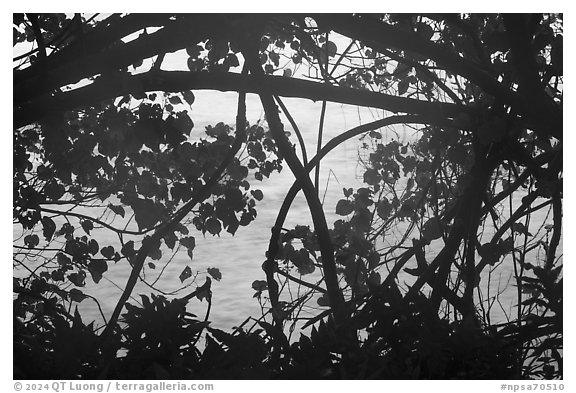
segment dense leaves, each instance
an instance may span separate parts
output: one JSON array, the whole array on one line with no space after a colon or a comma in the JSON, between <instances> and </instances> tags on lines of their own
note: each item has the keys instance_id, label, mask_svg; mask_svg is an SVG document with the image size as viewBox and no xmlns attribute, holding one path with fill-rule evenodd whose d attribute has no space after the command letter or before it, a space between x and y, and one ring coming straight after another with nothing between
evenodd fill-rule
<instances>
[{"instance_id":1,"label":"dense leaves","mask_svg":"<svg viewBox=\"0 0 576 393\"><path fill-rule=\"evenodd\" d=\"M562 378L563 284L562 267L563 135L563 16L559 14L377 14L265 15L255 14L151 15L14 14L13 238L15 378L69 379L84 378L473 378ZM273 227L262 279L249 282L263 314L229 333L209 326L212 303L211 278L224 283L231 277L225 265L196 269L195 248L208 235L221 243L255 221L258 205L267 195L256 186L283 169L284 158L312 209L314 226L283 224L295 194L289 193ZM323 154L349 138L360 136L358 179L362 186L345 185L333 206L321 205L303 167L312 169L302 142L296 152L272 104L285 96L374 108L382 119L339 134L335 140L319 144ZM135 281L145 281L153 293L141 296L139 305L127 305L120 324L103 316L104 330L84 322L74 306L100 300L88 295L90 287L100 285L117 263L131 270ZM215 110L208 126L195 110L196 88L239 92L236 124L224 124ZM243 95L248 92L260 95L266 122L247 123ZM181 262L168 292L157 283L175 257ZM156 293L176 295L203 275L207 282L185 297L169 299ZM179 71L167 71L168 56L179 51L186 56ZM494 290L495 277L506 275L511 286ZM303 139L295 121L283 107L296 138ZM313 325L310 334L290 335L303 324ZM504 291L513 301L509 309L501 303ZM187 310L206 310L201 318Z\"/></svg>"}]
</instances>

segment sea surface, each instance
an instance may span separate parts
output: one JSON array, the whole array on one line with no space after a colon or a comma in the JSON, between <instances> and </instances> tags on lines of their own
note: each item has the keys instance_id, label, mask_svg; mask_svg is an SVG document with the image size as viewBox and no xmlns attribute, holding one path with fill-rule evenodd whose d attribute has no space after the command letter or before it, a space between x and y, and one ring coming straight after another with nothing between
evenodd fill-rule
<instances>
[{"instance_id":1,"label":"sea surface","mask_svg":"<svg viewBox=\"0 0 576 393\"><path fill-rule=\"evenodd\" d=\"M195 281L188 279L183 284L193 283L189 287L173 296L181 297L205 282L206 268L218 268L223 276L220 281L212 280L213 303L210 318L213 327L229 329L240 324L249 316L259 317L261 313L260 303L253 297L252 281L266 279L260 265L264 261L272 226L284 197L295 179L285 165L282 172L262 181L251 179L252 187L263 191L264 199L256 205L258 214L256 220L246 227L240 227L234 237L223 231L220 236L202 235L190 224L190 233L197 238L192 260L183 249L174 256L167 254L159 261L153 261L157 268L145 270L145 277L149 283L156 281L154 287L169 293L183 286L178 277L185 267L189 266L196 277ZM359 160L365 152L360 148L362 141L357 137L342 144L321 162L320 192L329 225L339 217L334 214L336 202L343 197L342 188L360 187L363 171ZM195 126L192 132L192 139L202 136L206 125L215 124L221 121L230 125L234 124L237 94L208 91L198 91L191 112ZM380 111L328 103L325 114L323 144L335 136L360 124L370 122L388 115ZM284 99L285 104L296 122L305 140L309 158L315 154L321 108L321 103L298 99ZM131 269L127 263L120 262L110 268L99 285L89 285L84 291L100 300L103 313L109 317L124 287ZM513 265L511 261L506 261L490 276L491 294L502 291L499 299L503 306L495 304L492 310L492 317L502 321L516 309L511 306L516 296L513 279ZM290 228L296 225L312 225L308 208L301 192L292 205L285 227ZM404 142L413 140L419 136L411 128L391 127L381 130L384 142L394 139ZM264 116L257 96L248 95L247 118L251 124L262 120ZM86 320L102 321L96 304L88 299L81 304ZM189 303L189 311L203 319L208 303L194 300ZM151 288L140 283L133 293L131 302L140 303L140 294L150 294ZM404 274L399 280L410 281L412 277ZM288 122L283 118L287 130L292 131ZM296 136L292 132L292 140L296 144ZM432 250L431 255L435 254L439 250ZM486 273L482 279L489 279Z\"/></svg>"},{"instance_id":2,"label":"sea surface","mask_svg":"<svg viewBox=\"0 0 576 393\"><path fill-rule=\"evenodd\" d=\"M276 215L294 178L286 164L280 173L275 173L261 181L250 179L251 188L263 190L264 199L256 204L257 218L246 227L240 227L234 236L223 231L220 236L202 235L191 223L188 228L197 241L192 260L184 250L179 251L164 270L155 287L170 292L182 287L179 276L183 269L188 265L194 273L198 273L195 284L174 296L182 296L204 283L207 268L214 267L220 270L222 277L220 281L212 280L213 304L210 318L214 326L227 329L236 326L249 316L260 317L261 309L251 285L254 280L264 280L265 276L261 268ZM336 202L343 197L342 188L362 186L363 170L357 159L361 153L359 137L342 144L321 161L320 194L330 226L339 217L335 213ZM196 138L204 136L205 126L222 122L234 126L238 94L209 91L195 91L196 99L192 107L191 116L195 124L191 137ZM362 123L370 122L383 117L382 111L328 103L324 121L323 144L335 136ZM300 99L282 99L295 120L304 138L309 159L315 155L320 116L322 104ZM91 285L83 290L101 301L101 307L106 316L110 315L130 273L130 266L125 263L111 264L99 285ZM301 192L293 203L285 224L286 229L297 225L312 225L308 207ZM247 117L250 125L263 120L264 114L257 96L249 94L247 98ZM385 138L400 138L406 140L413 138L411 129L380 130ZM146 269L146 277L149 282L156 280L159 272L172 255L167 253L160 261L153 261L157 269ZM92 317L100 320L98 308L88 299L81 303L87 319ZM207 302L190 301L189 310L203 318ZM148 294L152 290L145 285L138 285L133 294L133 302L140 301L139 294ZM293 143L297 144L295 134L284 117L285 129L291 132ZM116 237L108 232L102 232L102 236L110 236L109 241L116 241Z\"/></svg>"},{"instance_id":3,"label":"sea surface","mask_svg":"<svg viewBox=\"0 0 576 393\"><path fill-rule=\"evenodd\" d=\"M261 268L276 215L294 178L285 164L282 172L262 181L250 179L252 189L261 189L265 198L257 204L257 218L248 227L240 227L234 237L224 231L219 236L203 235L190 223L188 228L197 241L192 260L184 249L173 255L166 252L159 261L153 261L155 270L146 266L143 275L148 283L165 293L168 298L184 296L204 283L208 268L218 268L222 275L221 281L212 280L213 302L210 317L213 327L229 329L242 323L249 316L260 317L262 310L251 286L253 281L266 279ZM367 158L359 136L343 143L322 160L319 193L330 226L339 217L335 213L336 202L343 197L342 188L362 187L363 166L360 161ZM85 299L79 306L85 322L95 321L97 326L103 324L102 313L109 318L126 284L131 268L124 260L115 264L111 263L99 284L95 285L88 275L84 292L99 300L100 309L92 299ZM195 91L196 98L190 113L195 125L191 134L192 139L203 137L206 126L222 122L234 126L238 94L213 91ZM323 145L335 136L352 128L391 115L380 110L327 103L323 131ZM488 278L488 271L481 277L486 283L489 279L491 295L500 292L499 303L493 303L492 320L504 321L517 310L512 306L517 295L513 277L513 263L509 257ZM304 138L309 159L315 155L322 103L301 99L283 99L285 104L296 122ZM297 225L312 225L308 207L301 192L293 203L284 227L291 228ZM409 127L396 126L380 129L383 143L394 139L404 143L415 140L419 134ZM264 114L257 95L248 94L247 99L247 118L250 124L264 120ZM136 304L141 302L140 295L149 295L152 290L150 286L140 283L133 292L130 302ZM207 303L194 300L188 304L189 311L201 318L205 315ZM101 244L118 242L117 237L108 231L93 230L94 234ZM534 234L547 218L542 214L536 214L528 229ZM195 276L181 283L179 275L187 265ZM282 119L293 143L298 143L291 127L282 113ZM400 283L411 281L412 277L405 274L400 277ZM21 237L15 226L14 239ZM513 202L518 207L522 194ZM439 250L431 250L428 260ZM19 275L26 272L17 269L14 274ZM189 286L174 294L185 285Z\"/></svg>"}]
</instances>

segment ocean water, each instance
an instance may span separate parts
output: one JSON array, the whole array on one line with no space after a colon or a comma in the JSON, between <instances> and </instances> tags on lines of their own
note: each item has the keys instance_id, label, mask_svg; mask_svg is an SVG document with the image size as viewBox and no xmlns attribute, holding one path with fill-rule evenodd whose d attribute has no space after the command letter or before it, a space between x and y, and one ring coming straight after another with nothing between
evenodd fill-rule
<instances>
[{"instance_id":1,"label":"ocean water","mask_svg":"<svg viewBox=\"0 0 576 393\"><path fill-rule=\"evenodd\" d=\"M256 205L257 217L248 227L240 227L234 236L224 232L219 236L203 235L189 224L190 234L197 238L192 261L184 250L179 251L164 270L155 287L169 293L183 286L178 278L181 271L188 265L194 273L199 273L194 284L176 296L182 296L204 283L206 268L217 267L223 275L220 281L212 280L213 304L210 318L214 326L227 329L238 325L248 316L260 317L261 309L259 303L253 296L252 281L265 279L261 266L264 260L272 227L284 197L295 179L285 164L281 173L273 173L270 178L260 181L250 178L251 188L262 190L265 198ZM342 144L323 160L321 165L320 192L329 224L338 218L335 213L336 202L343 197L342 187L360 187L363 171L358 162L359 143L357 138ZM192 107L191 116L195 124L191 138L204 136L204 127L221 121L233 126L236 114L237 94L208 91L195 92L196 100ZM339 134L362 123L373 121L383 116L382 112L328 103L324 124L324 143ZM109 264L109 270L98 285L89 285L83 291L101 300L101 308L106 316L110 315L130 273L130 266L120 261L117 265ZM285 104L298 125L306 144L309 159L315 155L321 104L301 99L283 99ZM308 207L301 192L293 203L285 224L287 228L297 225L312 225ZM264 118L258 96L247 95L247 119L252 124ZM88 298L80 305L87 319L102 320L97 306ZM154 261L156 269L145 269L146 281L153 282L171 255L167 254L159 261ZM189 310L199 316L204 316L206 302L190 301ZM148 286L140 284L134 289L132 302L140 301L139 294L147 294L152 291ZM285 121L286 130L292 131L290 125ZM102 236L112 236L107 232L102 232ZM396 136L390 129L390 136Z\"/></svg>"},{"instance_id":2,"label":"ocean water","mask_svg":"<svg viewBox=\"0 0 576 393\"><path fill-rule=\"evenodd\" d=\"M240 324L249 316L260 317L261 309L251 287L252 281L265 279L261 266L264 261L272 226L279 208L294 179L286 165L283 171L261 182L251 179L252 188L263 190L264 198L257 206L258 216L248 227L240 227L235 237L223 232L220 236L204 236L189 225L190 233L196 237L196 247L192 261L185 251L179 251L168 264L169 255L165 255L160 261L155 261L156 270L145 269L145 277L149 283L157 279L160 269L165 268L154 286L168 293L182 287L178 275L188 265L197 276L194 285L175 296L182 296L204 283L207 267L217 267L223 275L220 281L212 280L213 303L210 319L215 327L229 329ZM359 137L345 142L323 160L320 181L320 192L329 224L338 218L334 213L336 202L343 196L342 187L360 187L363 172L358 160L361 149ZM211 92L197 92L191 115L196 125L191 135L198 137L202 135L205 126L222 121L228 124L234 124L237 95L233 93ZM324 144L333 137L360 124L372 121L385 116L383 112L337 104L328 104L324 124ZM301 99L285 99L285 103L297 123L306 143L309 158L315 153L321 104ZM130 268L125 262L111 267L99 285L91 285L84 291L100 299L104 314L110 315L130 273ZM489 278L486 270L482 280L490 280L490 292L502 291L500 298L503 307L495 305L492 310L493 318L505 320L507 315L515 311L511 305L515 299L516 291L513 285L513 266L510 260L504 262ZM289 229L295 225L312 225L308 208L301 192L294 202L285 226ZM384 140L398 139L402 142L413 140L414 136L412 129L397 127L381 130ZM264 118L258 96L248 95L247 116L251 124ZM81 303L87 319L101 320L99 313L93 302L88 299ZM203 318L207 303L194 300L189 303L189 311ZM139 294L147 294L152 291L147 285L139 284L134 291L132 302L140 302ZM405 275L401 280L411 281L411 276ZM291 129L285 120L286 129Z\"/></svg>"},{"instance_id":3,"label":"ocean water","mask_svg":"<svg viewBox=\"0 0 576 393\"><path fill-rule=\"evenodd\" d=\"M210 318L213 327L229 329L242 323L248 316L259 317L261 313L260 305L253 296L252 281L266 279L260 265L264 261L272 226L284 197L295 179L285 164L282 172L262 181L251 179L251 188L263 190L264 199L256 205L258 216L248 227L240 227L234 237L224 231L220 236L202 235L192 224L188 225L191 235L196 236L196 246L192 260L183 249L172 255L166 252L159 261L154 261L155 269L145 268L143 275L148 283L154 283L154 288L170 294L188 283L190 287L168 297L182 297L204 283L207 268L218 268L223 276L220 281L212 280L213 303ZM344 143L325 157L321 164L320 195L329 225L339 217L335 215L336 202L343 197L342 188L362 186L362 167L359 163L361 141L357 137ZM195 124L191 138L203 137L205 126L222 121L233 126L235 117L237 94L209 91L198 91L190 114ZM87 285L82 291L99 299L101 308L106 318L110 316L126 284L131 268L124 260L117 264L109 263L109 270L98 285L94 285L90 277L86 279ZM330 103L327 107L324 125L324 144L333 137L360 124L364 124L389 115L380 111ZM493 320L506 321L506 315L516 312L512 305L516 295L513 279L513 264L509 257L488 277L487 270L483 276L484 283L490 278L490 293L502 292L499 299L502 305L495 304L492 310ZM321 103L300 99L284 99L285 103L303 135L310 159L315 154ZM290 228L296 225L312 225L308 207L301 192L293 203L284 227ZM396 139L401 142L412 141L416 136L411 128L396 127L381 130L384 141ZM91 299L85 299L79 307L86 322L95 321L100 326L103 322L99 309ZM258 97L254 95L247 95L247 118L252 125L264 117ZM206 301L200 302L195 299L189 302L188 309L200 318L204 317L207 305ZM139 303L141 294L147 295L153 290L148 286L139 282L132 294L131 303ZM94 230L102 243L118 241L110 232ZM182 284L178 278L185 266L189 266L196 278L187 280ZM529 230L534 232L547 217L535 215ZM413 277L406 275L400 277L401 282L409 282ZM287 130L292 130L287 121L283 118ZM517 207L520 202L520 195L515 202ZM292 134L292 139L295 144L297 139Z\"/></svg>"}]
</instances>

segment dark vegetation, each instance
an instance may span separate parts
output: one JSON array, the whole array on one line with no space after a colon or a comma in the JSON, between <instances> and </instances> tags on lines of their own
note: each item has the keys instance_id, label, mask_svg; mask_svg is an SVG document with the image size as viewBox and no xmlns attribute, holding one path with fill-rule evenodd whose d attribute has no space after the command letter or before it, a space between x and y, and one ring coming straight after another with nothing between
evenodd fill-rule
<instances>
[{"instance_id":1,"label":"dark vegetation","mask_svg":"<svg viewBox=\"0 0 576 393\"><path fill-rule=\"evenodd\" d=\"M562 378L562 184L563 16L550 14L462 15L193 15L146 14L114 15L14 14L14 46L28 45L30 51L14 59L13 208L13 324L14 378L342 378L447 379ZM249 317L244 325L228 332L210 327L212 281L222 278L218 267L210 268L196 285L189 267L176 277L188 291L164 294L154 288L135 305L127 301L144 272L159 272L177 250L193 252L197 235L235 234L254 220L262 194L257 184L283 169L296 177L273 226L267 253L261 280L251 283L264 315ZM295 97L382 109L384 118L347 131L327 142L318 134L321 149L306 152L296 123L281 97ZM363 188L345 188L336 206L321 206L316 171L325 155L346 139L363 137L365 153ZM87 282L99 283L113 264L131 264L131 274L113 312L102 324L88 323L77 309L79 302L99 302L82 291ZM201 138L189 136L194 124L187 111L200 88L238 92L236 124L226 125L216 119ZM500 307L499 292L490 289L491 280L503 267L514 272L510 284L517 301L507 320L493 321L491 315ZM314 225L285 228L283 222L296 194L304 192ZM399 123L415 128L418 138L410 143L383 140L380 130ZM245 93L258 93L267 121L249 125L245 117ZM168 71L162 67L165 56L186 49L188 70ZM323 209L334 209L341 218L329 226ZM290 338L304 323L313 329ZM103 231L116 235L114 244L104 240ZM199 317L189 310L206 310ZM301 290L288 292L290 284Z\"/></svg>"}]
</instances>

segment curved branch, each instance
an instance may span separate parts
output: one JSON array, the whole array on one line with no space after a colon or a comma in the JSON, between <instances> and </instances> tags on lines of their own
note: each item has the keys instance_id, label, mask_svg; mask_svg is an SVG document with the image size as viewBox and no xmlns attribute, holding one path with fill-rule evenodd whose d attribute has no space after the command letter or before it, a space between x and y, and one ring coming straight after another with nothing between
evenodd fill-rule
<instances>
[{"instance_id":1,"label":"curved branch","mask_svg":"<svg viewBox=\"0 0 576 393\"><path fill-rule=\"evenodd\" d=\"M438 307L438 301L447 293L446 282L454 257L470 225L477 225L472 221L477 220L471 212L480 212L482 200L482 196L488 184L490 176L496 164L494 157L489 156L486 158L480 158L474 164L470 172L474 179L468 186L460 199L462 203L459 204L454 223L446 240L445 245L430 264L426 270L422 273L408 291L408 295L415 295L422 287L425 283L429 283L437 293L433 293ZM468 274L472 276L471 270L470 266ZM479 274L477 268L475 274Z\"/></svg>"},{"instance_id":2,"label":"curved branch","mask_svg":"<svg viewBox=\"0 0 576 393\"><path fill-rule=\"evenodd\" d=\"M52 96L45 96L14 110L14 127L18 128L36 122L49 113L66 111L108 99L131 94L156 91L179 92L186 90L240 91L244 87L248 93L260 94L264 85L274 95L284 97L292 97L308 99L315 101L327 101L358 106L382 109L396 113L405 113L429 116L437 119L454 118L463 112L474 118L477 109L468 106L462 107L449 103L430 102L369 91L336 86L294 78L288 78L280 76L262 76L260 83L254 76L244 76L239 74L219 72L151 71L136 75L125 74L102 76L96 79L92 84L70 91Z\"/></svg>"},{"instance_id":3,"label":"curved branch","mask_svg":"<svg viewBox=\"0 0 576 393\"><path fill-rule=\"evenodd\" d=\"M274 96L279 105L293 128L298 140L302 154L304 166L308 163L307 153L304 141L301 133L294 119L291 115L287 108L279 96Z\"/></svg>"},{"instance_id":4,"label":"curved branch","mask_svg":"<svg viewBox=\"0 0 576 393\"><path fill-rule=\"evenodd\" d=\"M335 322L339 325L344 324L347 314L345 307L344 298L339 286L334 257L334 252L323 209L314 187L307 173L296 155L290 142L284 132L283 126L278 115L278 111L273 98L273 93L266 83L258 56L258 41L254 40L246 44L243 53L250 70L261 86L261 90L259 94L271 132L280 152L283 156L294 175L301 183L310 211L318 239L322 260L322 266L330 303L334 313Z\"/></svg>"},{"instance_id":5,"label":"curved branch","mask_svg":"<svg viewBox=\"0 0 576 393\"><path fill-rule=\"evenodd\" d=\"M392 116L353 128L331 139L320 151L317 155L312 158L304 170L308 173L329 153L340 144L347 140L364 133L377 129L395 124L413 123L426 124L433 120L425 116L417 116L410 115L406 116ZM272 232L267 253L266 252L267 259L265 265L270 272L267 276L268 286L277 286L272 274L274 271L279 272L275 262L275 257L278 252L278 246L280 238L280 230L283 226L289 211L291 205L297 194L301 188L301 184L297 178L286 195L278 213ZM445 119L444 126L454 126L453 122Z\"/></svg>"}]
</instances>

